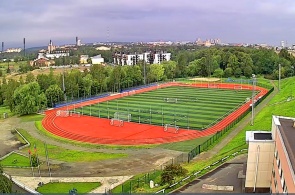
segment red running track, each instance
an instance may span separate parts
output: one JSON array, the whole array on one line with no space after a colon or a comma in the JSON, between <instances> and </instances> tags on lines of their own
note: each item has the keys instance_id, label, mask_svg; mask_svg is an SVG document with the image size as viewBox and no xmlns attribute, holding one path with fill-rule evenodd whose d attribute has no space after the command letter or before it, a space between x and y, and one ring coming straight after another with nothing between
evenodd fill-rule
<instances>
[{"instance_id":1,"label":"red running track","mask_svg":"<svg viewBox=\"0 0 295 195\"><path fill-rule=\"evenodd\" d=\"M44 119L42 120L42 124L45 129L51 133L64 138L77 141L98 144L125 145L157 144L163 143L176 142L194 139L205 136L212 135L221 130L230 124L241 115L250 107L251 101L244 104L235 111L230 114L221 121L213 126L202 131L194 130L179 129L177 134L164 131L162 126L158 126L131 122L124 122L124 126L120 127L110 125L110 120L108 119L86 116L57 117L56 114L57 110L64 110L71 109L96 103L116 99L127 95L124 93L80 103L46 111ZM207 83L195 84L187 84L171 82L134 91L135 94L170 86L186 86L208 88L236 89L241 86L240 84L219 83L212 85L208 85ZM256 86L256 88L259 92L255 97L255 99L259 99L269 91L264 88ZM252 90L252 86L246 85L241 85L244 90Z\"/></svg>"}]
</instances>

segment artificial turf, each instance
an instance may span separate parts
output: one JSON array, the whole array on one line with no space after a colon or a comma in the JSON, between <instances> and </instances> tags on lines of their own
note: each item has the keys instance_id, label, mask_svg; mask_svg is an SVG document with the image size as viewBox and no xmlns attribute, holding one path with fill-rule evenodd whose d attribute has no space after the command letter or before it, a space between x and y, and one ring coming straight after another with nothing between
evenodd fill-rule
<instances>
[{"instance_id":1,"label":"artificial turf","mask_svg":"<svg viewBox=\"0 0 295 195\"><path fill-rule=\"evenodd\" d=\"M87 106L75 109L75 112L79 112L84 114L104 118L116 118L115 113L119 113L119 118L123 120L128 120L128 114L132 122L143 123L163 126L167 124L171 125L175 125L180 128L201 130L209 127L220 121L240 106L245 103L246 99L252 97L252 91L248 90L233 90L210 88L180 87L167 87L139 94L128 96L113 100Z\"/></svg>"}]
</instances>

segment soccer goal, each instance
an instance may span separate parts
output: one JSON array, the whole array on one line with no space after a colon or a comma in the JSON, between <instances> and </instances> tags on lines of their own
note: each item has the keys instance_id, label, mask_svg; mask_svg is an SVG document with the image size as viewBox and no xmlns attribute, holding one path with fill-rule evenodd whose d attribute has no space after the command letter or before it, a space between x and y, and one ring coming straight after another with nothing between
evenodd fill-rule
<instances>
[{"instance_id":1,"label":"soccer goal","mask_svg":"<svg viewBox=\"0 0 295 195\"><path fill-rule=\"evenodd\" d=\"M74 111L76 110L73 110L69 111L69 116L78 117L82 116L81 115L81 113L79 112Z\"/></svg>"},{"instance_id":2,"label":"soccer goal","mask_svg":"<svg viewBox=\"0 0 295 195\"><path fill-rule=\"evenodd\" d=\"M60 110L56 111L56 116L63 117L68 117L69 115L69 111L63 110Z\"/></svg>"},{"instance_id":3,"label":"soccer goal","mask_svg":"<svg viewBox=\"0 0 295 195\"><path fill-rule=\"evenodd\" d=\"M176 98L164 98L165 103L166 102L173 103L177 103L178 101L178 99Z\"/></svg>"},{"instance_id":4,"label":"soccer goal","mask_svg":"<svg viewBox=\"0 0 295 195\"><path fill-rule=\"evenodd\" d=\"M117 119L130 122L131 120L131 114L130 114L126 112L115 112L114 115L114 119Z\"/></svg>"},{"instance_id":5,"label":"soccer goal","mask_svg":"<svg viewBox=\"0 0 295 195\"><path fill-rule=\"evenodd\" d=\"M110 124L110 125L115 126L116 126L120 127L124 125L124 121L119 119L113 119L115 118L111 119Z\"/></svg>"},{"instance_id":6,"label":"soccer goal","mask_svg":"<svg viewBox=\"0 0 295 195\"><path fill-rule=\"evenodd\" d=\"M247 103L250 102L251 98L247 97L249 98L246 98L245 102Z\"/></svg>"},{"instance_id":7,"label":"soccer goal","mask_svg":"<svg viewBox=\"0 0 295 195\"><path fill-rule=\"evenodd\" d=\"M169 124L165 124L164 129L165 132L176 133L178 133L179 127L179 126Z\"/></svg>"}]
</instances>

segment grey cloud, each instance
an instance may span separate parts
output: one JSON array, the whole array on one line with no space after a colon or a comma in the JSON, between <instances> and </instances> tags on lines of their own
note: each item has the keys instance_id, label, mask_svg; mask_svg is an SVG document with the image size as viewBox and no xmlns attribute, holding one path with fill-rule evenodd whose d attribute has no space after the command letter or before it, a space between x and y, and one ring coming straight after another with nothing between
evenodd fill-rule
<instances>
[{"instance_id":1,"label":"grey cloud","mask_svg":"<svg viewBox=\"0 0 295 195\"><path fill-rule=\"evenodd\" d=\"M288 40L295 43L293 35L295 31L292 27L295 14L295 1L289 0L276 1L274 0L222 0L212 0L208 1L202 0L110 0L53 0L49 1L31 0L26 1L16 0L0 1L0 24L1 28L0 33L0 40L11 42L22 39L22 37L26 37L32 41L46 44L50 38L58 40L69 40L78 35L84 41L105 41L109 35L110 40L123 41L138 40L194 40L199 37L203 39L208 38L214 38L218 37L227 42L265 42L273 44L278 43L281 39Z\"/></svg>"}]
</instances>

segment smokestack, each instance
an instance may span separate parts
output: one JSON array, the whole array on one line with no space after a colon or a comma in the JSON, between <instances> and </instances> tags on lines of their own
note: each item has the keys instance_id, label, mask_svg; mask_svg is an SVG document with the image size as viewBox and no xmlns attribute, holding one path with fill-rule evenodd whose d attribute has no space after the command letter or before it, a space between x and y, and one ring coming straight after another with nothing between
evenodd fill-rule
<instances>
[{"instance_id":1,"label":"smokestack","mask_svg":"<svg viewBox=\"0 0 295 195\"><path fill-rule=\"evenodd\" d=\"M1 50L3 54L4 50L4 42L2 42L2 50Z\"/></svg>"},{"instance_id":2,"label":"smokestack","mask_svg":"<svg viewBox=\"0 0 295 195\"><path fill-rule=\"evenodd\" d=\"M26 42L24 37L23 39L24 51L24 55L25 57L26 53L25 49L27 48L25 46Z\"/></svg>"}]
</instances>

